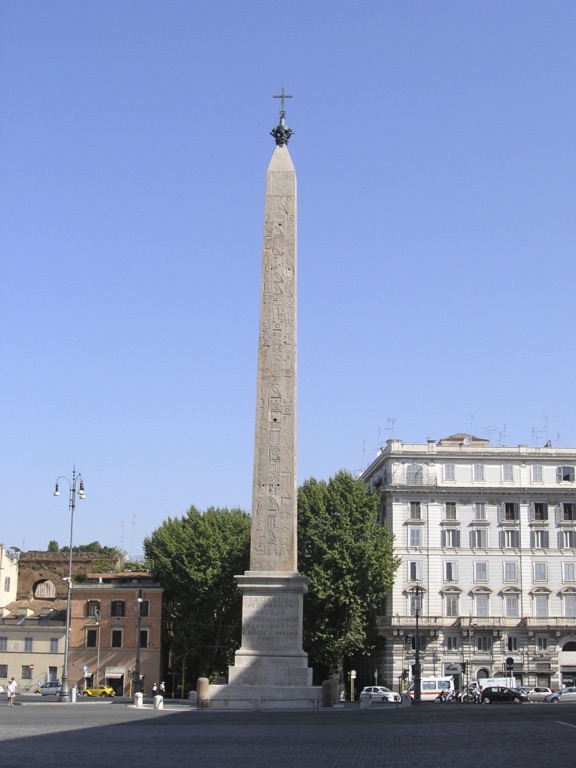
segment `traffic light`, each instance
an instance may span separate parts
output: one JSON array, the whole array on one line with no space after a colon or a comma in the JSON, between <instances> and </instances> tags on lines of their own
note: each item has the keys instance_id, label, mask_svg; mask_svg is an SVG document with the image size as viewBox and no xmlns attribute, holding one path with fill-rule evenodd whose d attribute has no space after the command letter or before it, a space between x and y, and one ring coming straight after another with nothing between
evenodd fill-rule
<instances>
[{"instance_id":1,"label":"traffic light","mask_svg":"<svg viewBox=\"0 0 576 768\"><path fill-rule=\"evenodd\" d=\"M128 678L131 679L133 678L133 672L132 668L129 668L127 671Z\"/></svg>"},{"instance_id":2,"label":"traffic light","mask_svg":"<svg viewBox=\"0 0 576 768\"><path fill-rule=\"evenodd\" d=\"M406 635L404 639L406 649L407 648L411 648L412 644L412 639L410 635Z\"/></svg>"},{"instance_id":3,"label":"traffic light","mask_svg":"<svg viewBox=\"0 0 576 768\"><path fill-rule=\"evenodd\" d=\"M408 670L406 669L404 669L402 673L402 678L403 680L407 680L408 678Z\"/></svg>"},{"instance_id":4,"label":"traffic light","mask_svg":"<svg viewBox=\"0 0 576 768\"><path fill-rule=\"evenodd\" d=\"M464 674L466 673L467 665L467 661L466 663L465 661L461 663L462 673Z\"/></svg>"}]
</instances>

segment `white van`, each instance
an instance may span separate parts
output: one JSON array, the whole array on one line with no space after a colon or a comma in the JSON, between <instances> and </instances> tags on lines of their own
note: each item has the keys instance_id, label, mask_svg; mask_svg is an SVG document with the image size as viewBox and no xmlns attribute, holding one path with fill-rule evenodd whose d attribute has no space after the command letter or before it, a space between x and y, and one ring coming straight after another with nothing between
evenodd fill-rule
<instances>
[{"instance_id":1,"label":"white van","mask_svg":"<svg viewBox=\"0 0 576 768\"><path fill-rule=\"evenodd\" d=\"M447 696L454 693L454 679L451 675L450 677L425 677L421 678L421 701L434 701L442 692ZM414 698L414 682L408 689L409 697Z\"/></svg>"}]
</instances>

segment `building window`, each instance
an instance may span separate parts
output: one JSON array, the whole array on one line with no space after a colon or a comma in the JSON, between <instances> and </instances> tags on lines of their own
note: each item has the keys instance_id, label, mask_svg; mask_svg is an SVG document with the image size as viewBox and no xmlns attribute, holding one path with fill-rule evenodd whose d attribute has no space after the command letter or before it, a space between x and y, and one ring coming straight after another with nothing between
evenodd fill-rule
<instances>
[{"instance_id":1,"label":"building window","mask_svg":"<svg viewBox=\"0 0 576 768\"><path fill-rule=\"evenodd\" d=\"M543 502L535 502L531 508L532 516L532 520L539 521L544 521L548 520L548 504Z\"/></svg>"},{"instance_id":2,"label":"building window","mask_svg":"<svg viewBox=\"0 0 576 768\"><path fill-rule=\"evenodd\" d=\"M99 617L99 607L100 603L96 600L88 600L86 606L86 616L91 617Z\"/></svg>"},{"instance_id":3,"label":"building window","mask_svg":"<svg viewBox=\"0 0 576 768\"><path fill-rule=\"evenodd\" d=\"M33 652L33 638L31 637L25 637L24 640L24 652L29 652L29 653Z\"/></svg>"},{"instance_id":4,"label":"building window","mask_svg":"<svg viewBox=\"0 0 576 768\"><path fill-rule=\"evenodd\" d=\"M474 519L479 520L486 520L486 506L484 502L476 502L474 505Z\"/></svg>"},{"instance_id":5,"label":"building window","mask_svg":"<svg viewBox=\"0 0 576 768\"><path fill-rule=\"evenodd\" d=\"M533 566L534 568L534 582L546 582L548 579L547 562L534 562Z\"/></svg>"},{"instance_id":6,"label":"building window","mask_svg":"<svg viewBox=\"0 0 576 768\"><path fill-rule=\"evenodd\" d=\"M86 630L86 647L93 648L97 647L97 638L98 630L93 628Z\"/></svg>"},{"instance_id":7,"label":"building window","mask_svg":"<svg viewBox=\"0 0 576 768\"><path fill-rule=\"evenodd\" d=\"M422 581L422 565L421 561L409 561L408 566L408 580L413 581Z\"/></svg>"},{"instance_id":8,"label":"building window","mask_svg":"<svg viewBox=\"0 0 576 768\"><path fill-rule=\"evenodd\" d=\"M534 602L535 618L548 618L548 595L535 595Z\"/></svg>"},{"instance_id":9,"label":"building window","mask_svg":"<svg viewBox=\"0 0 576 768\"><path fill-rule=\"evenodd\" d=\"M414 501L410 503L410 519L414 520L418 520L422 519L421 512L421 503Z\"/></svg>"},{"instance_id":10,"label":"building window","mask_svg":"<svg viewBox=\"0 0 576 768\"><path fill-rule=\"evenodd\" d=\"M549 647L548 636L536 636L536 647L539 652L547 652Z\"/></svg>"},{"instance_id":11,"label":"building window","mask_svg":"<svg viewBox=\"0 0 576 768\"><path fill-rule=\"evenodd\" d=\"M150 601L145 599L139 599L139 614L141 618L145 618L149 617L149 609Z\"/></svg>"},{"instance_id":12,"label":"building window","mask_svg":"<svg viewBox=\"0 0 576 768\"><path fill-rule=\"evenodd\" d=\"M122 635L123 633L121 629L113 629L111 635L111 647L116 648L122 648Z\"/></svg>"},{"instance_id":13,"label":"building window","mask_svg":"<svg viewBox=\"0 0 576 768\"><path fill-rule=\"evenodd\" d=\"M546 530L533 530L530 532L531 544L532 549L547 549L549 546L549 532Z\"/></svg>"},{"instance_id":14,"label":"building window","mask_svg":"<svg viewBox=\"0 0 576 768\"><path fill-rule=\"evenodd\" d=\"M513 472L513 464L504 464L502 468L502 476L503 482L507 482L511 483L514 479Z\"/></svg>"},{"instance_id":15,"label":"building window","mask_svg":"<svg viewBox=\"0 0 576 768\"><path fill-rule=\"evenodd\" d=\"M474 582L484 582L488 581L488 562L484 561L475 561L474 564Z\"/></svg>"},{"instance_id":16,"label":"building window","mask_svg":"<svg viewBox=\"0 0 576 768\"><path fill-rule=\"evenodd\" d=\"M7 651L7 637L3 636L1 637L0 638L0 652L4 652Z\"/></svg>"},{"instance_id":17,"label":"building window","mask_svg":"<svg viewBox=\"0 0 576 768\"><path fill-rule=\"evenodd\" d=\"M574 466L561 466L557 468L557 482L574 482L575 478L575 470Z\"/></svg>"},{"instance_id":18,"label":"building window","mask_svg":"<svg viewBox=\"0 0 576 768\"><path fill-rule=\"evenodd\" d=\"M11 578L10 576L6 576L4 579L4 591L6 592L10 592Z\"/></svg>"},{"instance_id":19,"label":"building window","mask_svg":"<svg viewBox=\"0 0 576 768\"><path fill-rule=\"evenodd\" d=\"M543 481L543 474L542 465L532 465L532 482L539 483Z\"/></svg>"},{"instance_id":20,"label":"building window","mask_svg":"<svg viewBox=\"0 0 576 768\"><path fill-rule=\"evenodd\" d=\"M408 485L423 485L423 466L416 464L412 464L407 466L406 472L407 482Z\"/></svg>"},{"instance_id":21,"label":"building window","mask_svg":"<svg viewBox=\"0 0 576 768\"><path fill-rule=\"evenodd\" d=\"M459 614L459 594L448 594L444 596L445 614L446 617L457 617Z\"/></svg>"},{"instance_id":22,"label":"building window","mask_svg":"<svg viewBox=\"0 0 576 768\"><path fill-rule=\"evenodd\" d=\"M483 464L473 464L473 482L484 482L485 478L485 468Z\"/></svg>"},{"instance_id":23,"label":"building window","mask_svg":"<svg viewBox=\"0 0 576 768\"><path fill-rule=\"evenodd\" d=\"M573 503L562 503L562 519L565 521L571 521L575 520L575 516L574 512L575 506Z\"/></svg>"},{"instance_id":24,"label":"building window","mask_svg":"<svg viewBox=\"0 0 576 768\"><path fill-rule=\"evenodd\" d=\"M24 680L31 680L32 678L32 674L33 670L31 670L29 665L22 665L21 668L21 679Z\"/></svg>"},{"instance_id":25,"label":"building window","mask_svg":"<svg viewBox=\"0 0 576 768\"><path fill-rule=\"evenodd\" d=\"M457 581L458 577L458 561L444 561L444 581L449 582Z\"/></svg>"},{"instance_id":26,"label":"building window","mask_svg":"<svg viewBox=\"0 0 576 768\"><path fill-rule=\"evenodd\" d=\"M456 507L456 502L445 502L445 519L450 520L457 520Z\"/></svg>"},{"instance_id":27,"label":"building window","mask_svg":"<svg viewBox=\"0 0 576 768\"><path fill-rule=\"evenodd\" d=\"M459 639L457 635L446 635L444 639L444 646L447 651L453 651L458 650L459 646Z\"/></svg>"},{"instance_id":28,"label":"building window","mask_svg":"<svg viewBox=\"0 0 576 768\"><path fill-rule=\"evenodd\" d=\"M141 629L140 632L140 649L144 649L148 648L148 641L149 633L148 629Z\"/></svg>"},{"instance_id":29,"label":"building window","mask_svg":"<svg viewBox=\"0 0 576 768\"><path fill-rule=\"evenodd\" d=\"M564 616L567 618L576 618L576 595L564 595Z\"/></svg>"},{"instance_id":30,"label":"building window","mask_svg":"<svg viewBox=\"0 0 576 768\"><path fill-rule=\"evenodd\" d=\"M409 526L408 531L408 536L409 540L408 547L420 547L421 545L422 535L421 528L417 526Z\"/></svg>"},{"instance_id":31,"label":"building window","mask_svg":"<svg viewBox=\"0 0 576 768\"><path fill-rule=\"evenodd\" d=\"M460 547L460 533L459 529L451 528L446 528L441 531L441 546L448 548L456 548Z\"/></svg>"},{"instance_id":32,"label":"building window","mask_svg":"<svg viewBox=\"0 0 576 768\"><path fill-rule=\"evenodd\" d=\"M504 580L507 582L516 582L518 578L518 565L516 561L508 561L504 563Z\"/></svg>"},{"instance_id":33,"label":"building window","mask_svg":"<svg viewBox=\"0 0 576 768\"><path fill-rule=\"evenodd\" d=\"M50 638L50 653L58 653L58 650L59 638Z\"/></svg>"},{"instance_id":34,"label":"building window","mask_svg":"<svg viewBox=\"0 0 576 768\"><path fill-rule=\"evenodd\" d=\"M8 665L6 664L0 664L0 679L4 679L8 677Z\"/></svg>"},{"instance_id":35,"label":"building window","mask_svg":"<svg viewBox=\"0 0 576 768\"><path fill-rule=\"evenodd\" d=\"M446 482L455 481L455 463L446 463L444 466L444 478Z\"/></svg>"},{"instance_id":36,"label":"building window","mask_svg":"<svg viewBox=\"0 0 576 768\"><path fill-rule=\"evenodd\" d=\"M504 601L505 615L508 618L519 618L519 598L518 594L514 593L510 593L505 595Z\"/></svg>"},{"instance_id":37,"label":"building window","mask_svg":"<svg viewBox=\"0 0 576 768\"><path fill-rule=\"evenodd\" d=\"M471 529L470 532L470 547L474 549L475 548L480 548L487 549L487 531L484 529Z\"/></svg>"},{"instance_id":38,"label":"building window","mask_svg":"<svg viewBox=\"0 0 576 768\"><path fill-rule=\"evenodd\" d=\"M518 503L514 502L505 502L503 512L503 519L507 521L515 521L519 519L519 507Z\"/></svg>"},{"instance_id":39,"label":"building window","mask_svg":"<svg viewBox=\"0 0 576 768\"><path fill-rule=\"evenodd\" d=\"M520 531L513 529L508 529L506 530L500 531L499 535L501 548L506 549L520 549Z\"/></svg>"},{"instance_id":40,"label":"building window","mask_svg":"<svg viewBox=\"0 0 576 768\"><path fill-rule=\"evenodd\" d=\"M476 646L478 651L485 652L492 652L492 636L478 636L476 639Z\"/></svg>"},{"instance_id":41,"label":"building window","mask_svg":"<svg viewBox=\"0 0 576 768\"><path fill-rule=\"evenodd\" d=\"M489 596L486 594L477 594L474 599L475 601L475 613L476 617L485 618L489 616Z\"/></svg>"},{"instance_id":42,"label":"building window","mask_svg":"<svg viewBox=\"0 0 576 768\"><path fill-rule=\"evenodd\" d=\"M576 548L576 531L572 530L559 531L559 548Z\"/></svg>"},{"instance_id":43,"label":"building window","mask_svg":"<svg viewBox=\"0 0 576 768\"><path fill-rule=\"evenodd\" d=\"M517 636L508 636L506 645L507 649L509 652L518 651L519 645Z\"/></svg>"},{"instance_id":44,"label":"building window","mask_svg":"<svg viewBox=\"0 0 576 768\"><path fill-rule=\"evenodd\" d=\"M125 602L122 600L113 600L111 603L111 617L125 617Z\"/></svg>"},{"instance_id":45,"label":"building window","mask_svg":"<svg viewBox=\"0 0 576 768\"><path fill-rule=\"evenodd\" d=\"M572 582L576 581L576 563L572 562L563 562L562 564L563 582Z\"/></svg>"}]
</instances>

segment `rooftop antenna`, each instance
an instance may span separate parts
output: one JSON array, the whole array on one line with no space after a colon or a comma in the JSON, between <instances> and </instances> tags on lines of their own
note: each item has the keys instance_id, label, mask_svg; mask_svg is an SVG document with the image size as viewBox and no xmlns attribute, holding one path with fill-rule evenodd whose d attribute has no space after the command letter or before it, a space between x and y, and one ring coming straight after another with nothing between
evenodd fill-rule
<instances>
[{"instance_id":1,"label":"rooftop antenna","mask_svg":"<svg viewBox=\"0 0 576 768\"><path fill-rule=\"evenodd\" d=\"M544 416L544 427L540 429L532 428L533 444L536 445L539 440L544 439L547 441L548 437L548 416Z\"/></svg>"},{"instance_id":2,"label":"rooftop antenna","mask_svg":"<svg viewBox=\"0 0 576 768\"><path fill-rule=\"evenodd\" d=\"M134 537L135 525L136 515L137 514L133 513L132 518L131 538L130 539L130 558L134 557L133 556L133 545Z\"/></svg>"},{"instance_id":3,"label":"rooftop antenna","mask_svg":"<svg viewBox=\"0 0 576 768\"><path fill-rule=\"evenodd\" d=\"M499 434L499 446L503 446L505 444L504 441L506 437L506 424L504 424L503 429L499 431L498 436Z\"/></svg>"},{"instance_id":4,"label":"rooftop antenna","mask_svg":"<svg viewBox=\"0 0 576 768\"><path fill-rule=\"evenodd\" d=\"M487 435L488 441L491 441L492 436L496 431L497 433L497 428L494 426L490 426L482 429L482 434Z\"/></svg>"},{"instance_id":5,"label":"rooftop antenna","mask_svg":"<svg viewBox=\"0 0 576 768\"><path fill-rule=\"evenodd\" d=\"M125 522L123 519L120 523L121 530L120 539L120 548L123 553L124 550L124 530Z\"/></svg>"},{"instance_id":6,"label":"rooftop antenna","mask_svg":"<svg viewBox=\"0 0 576 768\"><path fill-rule=\"evenodd\" d=\"M474 413L470 414L470 421L468 422L464 422L465 426L469 427L471 432L473 431L474 419Z\"/></svg>"}]
</instances>

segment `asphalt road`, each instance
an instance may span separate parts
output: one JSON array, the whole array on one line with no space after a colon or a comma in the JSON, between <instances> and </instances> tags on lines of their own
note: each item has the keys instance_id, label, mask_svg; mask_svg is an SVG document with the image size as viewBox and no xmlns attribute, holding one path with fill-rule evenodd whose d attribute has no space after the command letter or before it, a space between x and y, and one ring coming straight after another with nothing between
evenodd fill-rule
<instances>
[{"instance_id":1,"label":"asphalt road","mask_svg":"<svg viewBox=\"0 0 576 768\"><path fill-rule=\"evenodd\" d=\"M19 705L8 709L4 696L0 700L0 765L5 768L125 766L129 768L167 766L193 768L437 768L468 765L478 768L525 768L529 766L567 768L576 765L576 704L512 704L488 705L426 704L419 707L374 706L361 711L358 704L347 704L344 708L314 712L223 712L199 711L183 704L173 704L167 699L163 710L137 709L120 700L83 700L76 704L62 704L21 697Z\"/></svg>"}]
</instances>

